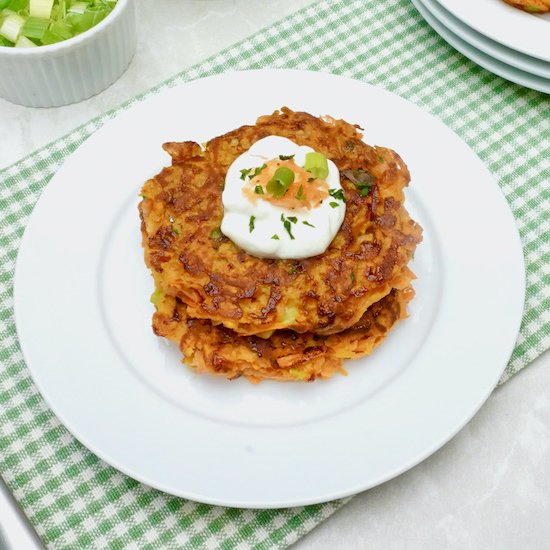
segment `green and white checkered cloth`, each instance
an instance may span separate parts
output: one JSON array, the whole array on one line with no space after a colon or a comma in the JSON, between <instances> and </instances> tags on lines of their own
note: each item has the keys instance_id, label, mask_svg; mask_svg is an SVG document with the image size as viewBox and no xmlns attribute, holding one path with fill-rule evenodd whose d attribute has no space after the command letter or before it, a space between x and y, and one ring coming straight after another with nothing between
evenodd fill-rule
<instances>
[{"instance_id":1,"label":"green and white checkered cloth","mask_svg":"<svg viewBox=\"0 0 550 550\"><path fill-rule=\"evenodd\" d=\"M63 161L94 131L120 111L168 86L222 71L266 67L285 67L328 71L371 82L407 98L438 116L471 146L494 174L514 213L521 235L527 267L527 298L520 336L501 383L520 370L547 348L550 340L550 97L508 82L478 67L448 46L421 18L408 0L343 0L318 3L187 70L108 113L93 120L0 173L0 473L48 548L135 548L141 550L159 548L273 549L286 547L342 506L345 500L300 508L265 511L226 509L183 500L144 486L102 462L73 438L50 411L33 384L19 348L13 317L12 281L18 247L26 223L41 192Z\"/></svg>"}]
</instances>

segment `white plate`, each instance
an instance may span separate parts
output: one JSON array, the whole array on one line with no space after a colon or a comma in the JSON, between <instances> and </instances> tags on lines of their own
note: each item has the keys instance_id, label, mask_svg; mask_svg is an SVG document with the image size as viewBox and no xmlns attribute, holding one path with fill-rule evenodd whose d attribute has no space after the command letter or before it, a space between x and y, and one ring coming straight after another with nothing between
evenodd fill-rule
<instances>
[{"instance_id":1,"label":"white plate","mask_svg":"<svg viewBox=\"0 0 550 550\"><path fill-rule=\"evenodd\" d=\"M506 4L503 0L438 0L439 3L457 18L482 34L514 50L550 62L550 14L536 15L530 14Z\"/></svg>"},{"instance_id":2,"label":"white plate","mask_svg":"<svg viewBox=\"0 0 550 550\"><path fill-rule=\"evenodd\" d=\"M437 0L420 0L429 11L435 17L452 32L476 48L496 59L521 70L550 80L550 63L518 52L490 39L466 25L441 6ZM550 24L548 31L550 41Z\"/></svg>"},{"instance_id":3,"label":"white plate","mask_svg":"<svg viewBox=\"0 0 550 550\"><path fill-rule=\"evenodd\" d=\"M526 87L547 93L550 93L550 80L521 70L496 59L479 50L458 36L450 30L430 12L422 2L422 0L411 0L414 5L431 27L445 40L458 51L482 67L501 77Z\"/></svg>"},{"instance_id":4,"label":"white plate","mask_svg":"<svg viewBox=\"0 0 550 550\"><path fill-rule=\"evenodd\" d=\"M524 290L523 254L514 221L500 190L478 158L453 132L413 104L368 84L327 74L284 70L265 70L223 74L179 85L130 108L99 130L65 162L44 192L28 224L18 256L15 285L15 307L18 332L24 355L38 388L59 418L80 441L110 464L142 482L174 494L209 503L245 507L285 507L325 501L358 492L392 478L421 461L448 441L475 413L494 388L513 349L522 314ZM417 251L413 267L418 276L411 318L404 320L372 356L347 365L350 375L310 384L266 382L254 386L242 378L232 382L195 373L179 363L179 352L169 343L154 336L150 330L152 280L143 264L136 204L141 183L170 161L160 146L166 140L207 140L284 105L316 114L330 114L364 126L366 141L395 148L409 164L414 179L407 198L410 211L425 229L425 240Z\"/></svg>"}]
</instances>

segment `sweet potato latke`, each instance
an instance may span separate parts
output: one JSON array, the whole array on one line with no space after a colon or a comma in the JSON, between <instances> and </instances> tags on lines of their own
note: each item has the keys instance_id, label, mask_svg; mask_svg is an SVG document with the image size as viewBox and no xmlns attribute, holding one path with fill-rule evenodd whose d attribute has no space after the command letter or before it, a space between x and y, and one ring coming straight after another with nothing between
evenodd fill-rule
<instances>
[{"instance_id":1,"label":"sweet potato latke","mask_svg":"<svg viewBox=\"0 0 550 550\"><path fill-rule=\"evenodd\" d=\"M172 158L172 165L144 184L139 207L145 260L155 277L157 310L153 320L155 333L177 342L187 362L198 370L235 378L243 374L255 382L264 378L306 380L329 377L336 371L342 371L342 359L368 355L400 318L406 317L406 304L414 294L409 285L414 276L406 266L421 238L421 228L409 216L404 206L403 190L410 178L406 165L393 150L365 145L358 127L343 121L317 117L283 108L271 115L260 117L254 126L244 126L212 140L202 147L195 142L168 143L163 146ZM221 198L226 172L230 165L255 142L270 135L287 137L299 145L307 145L331 159L339 169L347 206L344 222L328 250L319 256L302 260L271 260L250 256L221 234L219 229L223 214Z\"/></svg>"},{"instance_id":2,"label":"sweet potato latke","mask_svg":"<svg viewBox=\"0 0 550 550\"><path fill-rule=\"evenodd\" d=\"M550 11L550 0L503 0L507 3L513 6L529 13L538 14L546 13Z\"/></svg>"}]
</instances>

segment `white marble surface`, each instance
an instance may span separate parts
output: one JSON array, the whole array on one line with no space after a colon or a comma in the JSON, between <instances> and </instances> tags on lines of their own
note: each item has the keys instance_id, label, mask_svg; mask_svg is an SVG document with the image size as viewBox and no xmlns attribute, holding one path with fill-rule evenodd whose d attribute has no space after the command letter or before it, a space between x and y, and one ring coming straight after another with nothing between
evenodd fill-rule
<instances>
[{"instance_id":1,"label":"white marble surface","mask_svg":"<svg viewBox=\"0 0 550 550\"><path fill-rule=\"evenodd\" d=\"M450 443L423 463L398 478L359 496L295 545L296 550L351 549L482 549L487 550L550 549L550 395L547 390L550 380L550 352L495 392L476 416ZM81 123L182 69L249 35L256 30L311 2L307 0L137 0L139 43L134 61L120 80L103 93L80 104L47 110L19 107L0 99L0 168L5 167L31 151L59 137ZM0 483L0 527L14 550L35 550L42 547L25 523L5 488Z\"/></svg>"},{"instance_id":2,"label":"white marble surface","mask_svg":"<svg viewBox=\"0 0 550 550\"><path fill-rule=\"evenodd\" d=\"M472 421L442 449L408 472L378 487L359 495L296 544L294 550L378 549L395 550L548 550L550 546L550 351L545 354L494 392Z\"/></svg>"}]
</instances>

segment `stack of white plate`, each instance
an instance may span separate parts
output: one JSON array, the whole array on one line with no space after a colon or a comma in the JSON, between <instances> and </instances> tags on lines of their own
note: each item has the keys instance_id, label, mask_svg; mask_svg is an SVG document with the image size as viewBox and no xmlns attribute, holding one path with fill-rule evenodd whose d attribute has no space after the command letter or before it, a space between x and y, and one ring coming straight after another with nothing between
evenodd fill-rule
<instances>
[{"instance_id":1,"label":"stack of white plate","mask_svg":"<svg viewBox=\"0 0 550 550\"><path fill-rule=\"evenodd\" d=\"M411 0L417 9L436 32L458 51L489 71L518 84L550 94L550 14L538 15L530 14L510 6L502 0Z\"/></svg>"}]
</instances>

